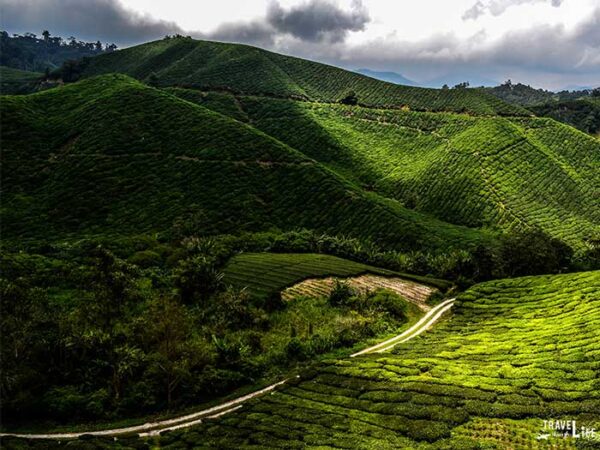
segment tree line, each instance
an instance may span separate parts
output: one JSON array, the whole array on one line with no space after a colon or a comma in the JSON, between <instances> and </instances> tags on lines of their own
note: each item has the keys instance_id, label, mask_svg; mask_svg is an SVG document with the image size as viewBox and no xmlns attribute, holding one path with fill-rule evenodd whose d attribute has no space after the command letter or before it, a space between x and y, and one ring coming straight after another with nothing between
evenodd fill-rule
<instances>
[{"instance_id":1,"label":"tree line","mask_svg":"<svg viewBox=\"0 0 600 450\"><path fill-rule=\"evenodd\" d=\"M52 36L48 30L43 30L40 36L30 32L10 35L5 31L0 31L0 65L35 72L44 72L52 70L60 66L67 60L76 60L86 56L92 56L103 53L115 51L118 47L113 43L103 43L98 40L94 42L88 42L80 40L73 36L66 38L58 36Z\"/></svg>"}]
</instances>

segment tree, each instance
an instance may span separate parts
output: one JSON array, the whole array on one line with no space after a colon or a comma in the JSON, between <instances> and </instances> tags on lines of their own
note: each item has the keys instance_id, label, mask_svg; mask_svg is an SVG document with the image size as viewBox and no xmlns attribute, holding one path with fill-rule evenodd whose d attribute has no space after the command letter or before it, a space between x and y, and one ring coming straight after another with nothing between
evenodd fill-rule
<instances>
[{"instance_id":1,"label":"tree","mask_svg":"<svg viewBox=\"0 0 600 450\"><path fill-rule=\"evenodd\" d=\"M91 250L90 255L93 260L92 269L82 277L82 289L89 293L70 320L71 335L74 341L74 346L79 348L84 354L90 351L97 355L97 359L107 366L110 372L111 385L113 397L117 402L122 396L124 376L130 373L138 358L135 347L130 344L132 313L140 299L135 282L135 269L115 256L109 251L100 246Z\"/></svg>"},{"instance_id":2,"label":"tree","mask_svg":"<svg viewBox=\"0 0 600 450\"><path fill-rule=\"evenodd\" d=\"M219 290L222 285L223 274L217 268L213 259L205 256L195 256L182 261L175 272L175 283L179 290L182 301L187 304L200 300L206 300L211 295Z\"/></svg>"},{"instance_id":3,"label":"tree","mask_svg":"<svg viewBox=\"0 0 600 450\"><path fill-rule=\"evenodd\" d=\"M103 48L102 44L100 40L98 40L95 44L95 49L96 51L101 52Z\"/></svg>"},{"instance_id":4,"label":"tree","mask_svg":"<svg viewBox=\"0 0 600 450\"><path fill-rule=\"evenodd\" d=\"M151 303L144 319L146 339L152 350L149 357L150 365L149 371L161 378L165 389L167 408L172 406L173 394L183 379L190 376L190 370L195 359L189 341L192 327L190 317L184 306L171 296L162 296Z\"/></svg>"},{"instance_id":5,"label":"tree","mask_svg":"<svg viewBox=\"0 0 600 450\"><path fill-rule=\"evenodd\" d=\"M339 306L343 305L348 302L351 297L355 295L354 291L347 282L339 281L341 280L336 279L332 290L329 296L329 303L333 306Z\"/></svg>"},{"instance_id":6,"label":"tree","mask_svg":"<svg viewBox=\"0 0 600 450\"><path fill-rule=\"evenodd\" d=\"M448 90L449 88L450 87L446 84L445 83L442 87L443 90Z\"/></svg>"},{"instance_id":7,"label":"tree","mask_svg":"<svg viewBox=\"0 0 600 450\"><path fill-rule=\"evenodd\" d=\"M556 273L569 266L573 255L573 250L567 245L561 241L548 235L537 227L523 231L519 231L503 236L501 248L501 260L505 266L504 272L511 277L517 276Z\"/></svg>"},{"instance_id":8,"label":"tree","mask_svg":"<svg viewBox=\"0 0 600 450\"><path fill-rule=\"evenodd\" d=\"M50 35L50 34L48 30L44 30L42 33L43 38L46 43L48 43Z\"/></svg>"}]
</instances>

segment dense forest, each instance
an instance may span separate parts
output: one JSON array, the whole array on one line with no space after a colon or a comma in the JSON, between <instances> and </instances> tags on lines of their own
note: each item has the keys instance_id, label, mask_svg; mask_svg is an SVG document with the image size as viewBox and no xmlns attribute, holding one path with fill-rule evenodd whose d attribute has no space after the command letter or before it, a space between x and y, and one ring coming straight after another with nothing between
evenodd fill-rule
<instances>
[{"instance_id":1,"label":"dense forest","mask_svg":"<svg viewBox=\"0 0 600 450\"><path fill-rule=\"evenodd\" d=\"M118 48L114 43L90 42L84 42L72 36L66 39L59 36L53 36L45 29L40 36L29 32L22 35L16 34L10 35L5 31L0 31L0 65L31 72L47 72L60 67L65 61L78 59L88 56L94 56L106 52L112 52Z\"/></svg>"}]
</instances>

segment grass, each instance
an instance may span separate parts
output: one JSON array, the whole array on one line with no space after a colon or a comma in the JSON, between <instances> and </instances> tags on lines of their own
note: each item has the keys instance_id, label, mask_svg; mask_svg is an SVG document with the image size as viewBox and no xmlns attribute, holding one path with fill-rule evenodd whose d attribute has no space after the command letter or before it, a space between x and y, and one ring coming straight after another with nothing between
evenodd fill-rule
<instances>
[{"instance_id":1,"label":"grass","mask_svg":"<svg viewBox=\"0 0 600 450\"><path fill-rule=\"evenodd\" d=\"M303 375L300 381L273 394L256 400L239 411L214 422L208 422L188 431L169 433L162 443L183 442L213 448L276 448L285 444L287 448L302 448L308 445L334 445L338 448L433 448L474 449L486 444L494 448L538 448L535 437L542 429L544 419L572 418L590 426L600 423L600 387L598 377L600 349L597 332L600 319L600 271L567 275L545 276L495 281L474 286L459 297L452 317L416 339L396 347L394 353L328 361Z\"/></svg>"},{"instance_id":2,"label":"grass","mask_svg":"<svg viewBox=\"0 0 600 450\"><path fill-rule=\"evenodd\" d=\"M444 289L448 288L450 284L446 281L412 275L398 273L324 254L288 254L266 253L249 253L239 255L233 258L224 270L224 282L239 289L245 288L253 295L265 297L281 291L288 287L308 278L322 278L332 276L343 278L368 273L387 276L397 276Z\"/></svg>"},{"instance_id":3,"label":"grass","mask_svg":"<svg viewBox=\"0 0 600 450\"><path fill-rule=\"evenodd\" d=\"M526 115L530 113L519 106L509 104L489 94L476 90L440 90L402 86L373 79L359 74L323 64L270 52L246 45L221 43L180 38L152 42L92 58L85 64L83 76L91 76L114 72L123 73L141 80L149 81L159 86L172 86L208 90L222 90L246 94L276 96L322 102L337 102L351 90L355 92L362 104L378 107L405 107L413 110L467 112L480 115Z\"/></svg>"},{"instance_id":4,"label":"grass","mask_svg":"<svg viewBox=\"0 0 600 450\"><path fill-rule=\"evenodd\" d=\"M403 208L401 204L368 192L326 167L287 145L245 124L122 75L108 75L28 96L6 96L2 103L3 150L2 155L3 196L2 215L4 237L10 241L45 240L158 232L181 228L189 233L212 234L265 230L305 228L368 239L384 246L399 249L443 249L493 241L493 234L450 225L426 215Z\"/></svg>"}]
</instances>

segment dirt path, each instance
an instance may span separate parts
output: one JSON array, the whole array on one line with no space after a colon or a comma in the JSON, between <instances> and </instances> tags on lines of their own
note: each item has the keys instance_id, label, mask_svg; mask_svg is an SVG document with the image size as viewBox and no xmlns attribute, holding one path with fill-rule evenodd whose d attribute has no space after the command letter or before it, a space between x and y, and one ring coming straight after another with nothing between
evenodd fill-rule
<instances>
[{"instance_id":1,"label":"dirt path","mask_svg":"<svg viewBox=\"0 0 600 450\"><path fill-rule=\"evenodd\" d=\"M378 344L351 355L353 357L375 352L379 353L391 350L396 345L407 341L418 336L429 328L448 310L453 306L455 299L451 298L437 305L426 313L417 323L401 334Z\"/></svg>"},{"instance_id":2,"label":"dirt path","mask_svg":"<svg viewBox=\"0 0 600 450\"><path fill-rule=\"evenodd\" d=\"M106 436L116 436L125 434L138 433L140 437L146 437L156 435L162 432L185 428L200 424L203 420L217 418L241 408L244 403L251 399L271 392L288 381L287 379L253 392L216 406L193 413L170 419L152 422L134 426L104 430L67 433L30 434L0 433L0 436L11 436L29 439L76 439L83 435ZM379 353L388 351L398 344L405 342L418 336L432 326L447 311L453 306L455 299L451 298L433 307L414 325L399 335L373 346L351 355L353 357L373 353Z\"/></svg>"}]
</instances>

